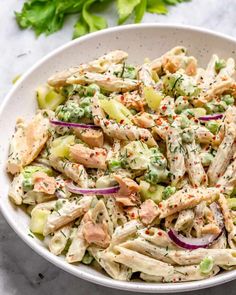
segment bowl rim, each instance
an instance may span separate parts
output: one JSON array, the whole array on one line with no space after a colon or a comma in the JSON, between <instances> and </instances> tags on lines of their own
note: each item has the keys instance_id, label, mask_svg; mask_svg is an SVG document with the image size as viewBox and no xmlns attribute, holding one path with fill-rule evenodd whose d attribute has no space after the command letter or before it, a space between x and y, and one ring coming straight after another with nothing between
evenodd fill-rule
<instances>
[{"instance_id":1,"label":"bowl rim","mask_svg":"<svg viewBox=\"0 0 236 295\"><path fill-rule=\"evenodd\" d=\"M204 280L191 282L173 283L167 283L163 284L139 282L127 282L115 280L109 277L101 278L103 277L97 277L73 265L68 264L66 261L63 261L43 247L35 242L32 238L26 235L17 225L17 221L13 220L7 210L4 209L4 203L0 202L0 209L6 221L19 237L32 249L38 254L61 269L75 276L90 282L100 285L116 289L136 292L159 293L173 293L198 290L215 286L228 282L236 278L236 270L234 270L224 273L219 276L212 277ZM184 25L172 23L143 23L141 24L133 24L113 27L89 34L68 42L49 53L38 61L25 72L21 77L13 86L4 99L0 106L0 117L11 98L20 86L22 82L26 80L28 76L42 64L58 53L63 51L70 47L90 39L109 33L142 28L153 29L153 28L162 29L168 28L173 29L177 29L196 32L212 36L236 43L236 39L221 33L215 32L211 30L194 26Z\"/></svg>"}]
</instances>

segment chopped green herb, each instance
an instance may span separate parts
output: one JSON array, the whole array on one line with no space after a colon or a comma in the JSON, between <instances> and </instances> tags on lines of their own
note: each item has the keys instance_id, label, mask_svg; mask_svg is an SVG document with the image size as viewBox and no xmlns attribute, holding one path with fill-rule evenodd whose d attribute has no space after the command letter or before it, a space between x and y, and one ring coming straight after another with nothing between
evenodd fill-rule
<instances>
[{"instance_id":1,"label":"chopped green herb","mask_svg":"<svg viewBox=\"0 0 236 295\"><path fill-rule=\"evenodd\" d=\"M215 70L217 73L222 69L226 67L226 63L224 59L219 59L219 61L216 61L215 64Z\"/></svg>"}]
</instances>

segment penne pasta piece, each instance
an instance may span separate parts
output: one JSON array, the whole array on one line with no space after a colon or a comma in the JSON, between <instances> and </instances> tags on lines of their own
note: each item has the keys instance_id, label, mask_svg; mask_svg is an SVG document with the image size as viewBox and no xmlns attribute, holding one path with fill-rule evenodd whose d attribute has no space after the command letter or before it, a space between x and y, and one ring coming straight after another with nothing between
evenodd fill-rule
<instances>
[{"instance_id":1,"label":"penne pasta piece","mask_svg":"<svg viewBox=\"0 0 236 295\"><path fill-rule=\"evenodd\" d=\"M35 208L35 210L42 209L43 209L51 211L53 210L56 204L56 200L51 201L45 202L35 205L33 209L32 208L32 213Z\"/></svg>"},{"instance_id":2,"label":"penne pasta piece","mask_svg":"<svg viewBox=\"0 0 236 295\"><path fill-rule=\"evenodd\" d=\"M119 245L122 247L134 251L132 252L137 252L148 256L163 262L166 263L173 264L174 263L172 259L168 257L169 246L164 247L160 247L149 242L144 239L139 237L133 240L129 240ZM170 249L174 249L176 248L171 247L170 248Z\"/></svg>"},{"instance_id":3,"label":"penne pasta piece","mask_svg":"<svg viewBox=\"0 0 236 295\"><path fill-rule=\"evenodd\" d=\"M174 270L174 274L172 275L166 276L162 276L150 275L143 273L142 272L140 276L144 281L151 282L166 282L170 283L194 281L202 280L213 276L217 274L220 270L221 269L217 266L213 266L212 270L207 273L208 274L203 274L200 270L199 265L190 265L192 266L175 267Z\"/></svg>"},{"instance_id":4,"label":"penne pasta piece","mask_svg":"<svg viewBox=\"0 0 236 295\"><path fill-rule=\"evenodd\" d=\"M201 93L198 98L193 101L194 106L199 107L204 106L204 104L211 101L214 97L222 95L224 92L230 89L234 86L234 80L230 78L226 80L215 80L211 85L209 89L207 90L204 89Z\"/></svg>"},{"instance_id":5,"label":"penne pasta piece","mask_svg":"<svg viewBox=\"0 0 236 295\"><path fill-rule=\"evenodd\" d=\"M208 247L211 249L223 249L227 248L227 240L225 232L223 232L219 238Z\"/></svg>"},{"instance_id":6,"label":"penne pasta piece","mask_svg":"<svg viewBox=\"0 0 236 295\"><path fill-rule=\"evenodd\" d=\"M164 218L177 212L195 207L203 201L208 201L206 202L211 203L216 200L219 196L219 190L214 188L199 188L195 189L184 189L180 190L169 198L169 199L163 201L159 204L160 212L159 218Z\"/></svg>"},{"instance_id":7,"label":"penne pasta piece","mask_svg":"<svg viewBox=\"0 0 236 295\"><path fill-rule=\"evenodd\" d=\"M222 139L221 138L218 134L216 135L215 135L208 130L205 126L199 126L194 130L195 132L195 136L196 142L203 144L213 144L211 145L217 146L221 143Z\"/></svg>"},{"instance_id":8,"label":"penne pasta piece","mask_svg":"<svg viewBox=\"0 0 236 295\"><path fill-rule=\"evenodd\" d=\"M107 252L103 250L93 246L88 249L90 253L107 273L113 278L118 280L125 281L129 280L132 274L132 272L129 268L125 266L115 262L112 258L111 252Z\"/></svg>"},{"instance_id":9,"label":"penne pasta piece","mask_svg":"<svg viewBox=\"0 0 236 295\"><path fill-rule=\"evenodd\" d=\"M155 259L170 263L173 265L179 265L183 266L192 265L196 265L200 263L204 258L208 256L212 257L215 265L222 266L226 265L229 266L236 266L236 251L231 249L210 249L201 248L194 250L179 249L177 250L166 248L162 248L142 239L139 238L134 240L126 242L120 245L124 248L127 247L128 249L132 249L133 252L137 251L138 252L149 256Z\"/></svg>"},{"instance_id":10,"label":"penne pasta piece","mask_svg":"<svg viewBox=\"0 0 236 295\"><path fill-rule=\"evenodd\" d=\"M191 209L188 209L181 211L179 214L174 227L176 231L185 231L190 232L193 225L195 214L194 216L194 211Z\"/></svg>"},{"instance_id":11,"label":"penne pasta piece","mask_svg":"<svg viewBox=\"0 0 236 295\"><path fill-rule=\"evenodd\" d=\"M125 59L127 59L128 55L129 54L124 51L120 50L115 50L110 52L88 63L88 67L89 71L102 72L106 72L109 68L110 66L124 62Z\"/></svg>"},{"instance_id":12,"label":"penne pasta piece","mask_svg":"<svg viewBox=\"0 0 236 295\"><path fill-rule=\"evenodd\" d=\"M25 193L22 199L23 204L34 205L42 203L51 201L56 199L56 196L51 194L46 194L42 192L27 191L29 192Z\"/></svg>"},{"instance_id":13,"label":"penne pasta piece","mask_svg":"<svg viewBox=\"0 0 236 295\"><path fill-rule=\"evenodd\" d=\"M219 57L215 54L213 54L206 68L206 72L205 73L208 84L211 84L208 82L211 82L214 78L216 76L215 65L219 60Z\"/></svg>"},{"instance_id":14,"label":"penne pasta piece","mask_svg":"<svg viewBox=\"0 0 236 295\"><path fill-rule=\"evenodd\" d=\"M228 243L231 249L236 249L236 226L234 225L231 232L229 232L228 237Z\"/></svg>"},{"instance_id":15,"label":"penne pasta piece","mask_svg":"<svg viewBox=\"0 0 236 295\"><path fill-rule=\"evenodd\" d=\"M113 226L110 217L108 213L108 211L103 200L99 200L98 202L91 212L91 218L94 223L96 223L107 224L108 228L109 235L112 235L113 231Z\"/></svg>"},{"instance_id":16,"label":"penne pasta piece","mask_svg":"<svg viewBox=\"0 0 236 295\"><path fill-rule=\"evenodd\" d=\"M74 181L82 187L88 187L88 176L86 171L83 165L71 162L66 159L61 159L57 157L51 155L49 158L50 162L53 168L59 171L65 175L66 176Z\"/></svg>"},{"instance_id":17,"label":"penne pasta piece","mask_svg":"<svg viewBox=\"0 0 236 295\"><path fill-rule=\"evenodd\" d=\"M133 272L139 271L144 272L151 275L158 275L167 276L173 274L174 270L173 266L171 266L171 265L155 259L151 258L147 256L120 246L116 246L115 249L119 254L114 254L113 257L114 261L123 264L132 269Z\"/></svg>"},{"instance_id":18,"label":"penne pasta piece","mask_svg":"<svg viewBox=\"0 0 236 295\"><path fill-rule=\"evenodd\" d=\"M105 75L97 73L89 72L85 72L83 73L76 73L69 77L66 81L67 84L78 84L83 85L95 83L104 90L112 92L125 92L135 90L139 87L139 84L137 80L130 79L126 78L118 78L114 76L110 75Z\"/></svg>"},{"instance_id":19,"label":"penne pasta piece","mask_svg":"<svg viewBox=\"0 0 236 295\"><path fill-rule=\"evenodd\" d=\"M113 235L114 231L120 224L123 225L127 222L127 218L124 213L121 206L118 205L114 197L112 196L110 197L108 197L106 202L106 206L109 217L111 219L112 229L112 233Z\"/></svg>"},{"instance_id":20,"label":"penne pasta piece","mask_svg":"<svg viewBox=\"0 0 236 295\"><path fill-rule=\"evenodd\" d=\"M13 180L10 186L9 190L8 195L11 201L17 205L21 205L22 204L22 200L24 196L23 186L23 182L24 178L22 174L21 173L17 175L16 175Z\"/></svg>"},{"instance_id":21,"label":"penne pasta piece","mask_svg":"<svg viewBox=\"0 0 236 295\"><path fill-rule=\"evenodd\" d=\"M71 228L71 224L69 224L58 230L57 230L49 241L48 245L50 252L51 252L55 255L60 255L65 248L68 240L70 236Z\"/></svg>"},{"instance_id":22,"label":"penne pasta piece","mask_svg":"<svg viewBox=\"0 0 236 295\"><path fill-rule=\"evenodd\" d=\"M228 167L225 172L219 179L216 184L216 187L218 187L222 193L229 195L231 195L231 194L236 186L236 158Z\"/></svg>"},{"instance_id":23,"label":"penne pasta piece","mask_svg":"<svg viewBox=\"0 0 236 295\"><path fill-rule=\"evenodd\" d=\"M208 174L210 184L212 185L216 184L218 180L225 172L236 150L236 144L234 143L236 136L236 131L235 124L229 124L226 129L226 131L225 136L218 149L215 157L214 160L209 167L207 174Z\"/></svg>"},{"instance_id":24,"label":"penne pasta piece","mask_svg":"<svg viewBox=\"0 0 236 295\"><path fill-rule=\"evenodd\" d=\"M170 239L166 231L163 230L158 228L152 227L151 227L147 229L146 228L138 230L138 235L142 238L146 240L159 247L163 247L164 248L168 247L170 249L174 249L178 248Z\"/></svg>"},{"instance_id":25,"label":"penne pasta piece","mask_svg":"<svg viewBox=\"0 0 236 295\"><path fill-rule=\"evenodd\" d=\"M226 62L226 66L220 70L219 74L217 75L217 79L224 78L231 78L235 73L235 62L233 58L228 58Z\"/></svg>"},{"instance_id":26,"label":"penne pasta piece","mask_svg":"<svg viewBox=\"0 0 236 295\"><path fill-rule=\"evenodd\" d=\"M224 224L227 231L230 232L232 231L234 227L233 220L230 213L230 209L229 209L227 201L224 195L222 194L221 193L218 199L218 202L221 209L224 220Z\"/></svg>"},{"instance_id":27,"label":"penne pasta piece","mask_svg":"<svg viewBox=\"0 0 236 295\"><path fill-rule=\"evenodd\" d=\"M196 144L193 140L193 142L185 145L186 155L186 166L189 177L190 180L193 187L206 186L207 184L207 176L203 167L201 161L197 148Z\"/></svg>"},{"instance_id":28,"label":"penne pasta piece","mask_svg":"<svg viewBox=\"0 0 236 295\"><path fill-rule=\"evenodd\" d=\"M44 236L45 236L53 232L67 224L86 213L88 210L92 201L93 197L88 196L84 196L83 198L78 201L73 201L71 202L67 200L63 200L61 203L61 208L58 210L54 210L48 217L46 224L44 228Z\"/></svg>"},{"instance_id":29,"label":"penne pasta piece","mask_svg":"<svg viewBox=\"0 0 236 295\"><path fill-rule=\"evenodd\" d=\"M135 126L131 125L124 125L116 123L115 121L106 119L104 114L100 107L98 99L96 95L96 93L93 99L92 109L94 121L95 125L97 125L101 127L104 133L108 135L110 137L115 138L121 140L128 140L132 141L139 140L144 141L147 145L152 146L157 146L156 142L151 134L149 130Z\"/></svg>"},{"instance_id":30,"label":"penne pasta piece","mask_svg":"<svg viewBox=\"0 0 236 295\"><path fill-rule=\"evenodd\" d=\"M176 263L180 265L186 265L199 264L204 258L208 256L212 257L215 265L221 266L225 265L230 266L236 265L236 253L234 250L228 249L207 249L202 248L192 251L183 251L169 252L168 256Z\"/></svg>"},{"instance_id":31,"label":"penne pasta piece","mask_svg":"<svg viewBox=\"0 0 236 295\"><path fill-rule=\"evenodd\" d=\"M180 182L184 175L186 171L185 162L184 158L185 152L183 147L181 138L179 132L176 128L170 127L166 132L166 137L167 157L171 174L172 185L174 186L179 182Z\"/></svg>"},{"instance_id":32,"label":"penne pasta piece","mask_svg":"<svg viewBox=\"0 0 236 295\"><path fill-rule=\"evenodd\" d=\"M151 68L149 64L143 64L138 71L138 79L141 81L144 86L149 86L153 87L155 84L155 82L152 77L152 72Z\"/></svg>"},{"instance_id":33,"label":"penne pasta piece","mask_svg":"<svg viewBox=\"0 0 236 295\"><path fill-rule=\"evenodd\" d=\"M111 65L113 64L117 64L123 62L128 56L129 55L125 52L120 50L116 50L108 53L95 60L90 62L87 64L83 64L79 66L70 68L68 69L51 76L48 80L48 84L53 87L59 87L67 85L67 84L66 80L71 76L79 72L88 71L102 73L106 72Z\"/></svg>"},{"instance_id":34,"label":"penne pasta piece","mask_svg":"<svg viewBox=\"0 0 236 295\"><path fill-rule=\"evenodd\" d=\"M132 220L126 223L122 226L117 227L113 234L111 242L110 247L114 247L114 246L119 244L123 242L127 239L135 235L136 235L137 231L142 228L144 227L142 223L136 220Z\"/></svg>"},{"instance_id":35,"label":"penne pasta piece","mask_svg":"<svg viewBox=\"0 0 236 295\"><path fill-rule=\"evenodd\" d=\"M66 255L66 261L69 263L80 262L83 258L85 254L87 248L89 244L87 242L84 237L83 232L83 222L81 222L81 223L77 229L76 230L73 237L72 236L72 241L70 246Z\"/></svg>"},{"instance_id":36,"label":"penne pasta piece","mask_svg":"<svg viewBox=\"0 0 236 295\"><path fill-rule=\"evenodd\" d=\"M205 201L201 201L193 210L194 210L195 217L193 223L193 227L196 233L197 238L198 237L201 237L202 233L202 229L204 225L205 213L206 206L207 206Z\"/></svg>"}]
</instances>

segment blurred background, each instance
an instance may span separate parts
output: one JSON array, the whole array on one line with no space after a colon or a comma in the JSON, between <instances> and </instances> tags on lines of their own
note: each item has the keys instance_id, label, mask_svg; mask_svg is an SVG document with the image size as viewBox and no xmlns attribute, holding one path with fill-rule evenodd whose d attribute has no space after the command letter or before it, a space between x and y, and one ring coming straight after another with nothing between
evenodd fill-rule
<instances>
[{"instance_id":1,"label":"blurred background","mask_svg":"<svg viewBox=\"0 0 236 295\"><path fill-rule=\"evenodd\" d=\"M0 213L0 295L53 295L64 294L68 295L77 294L89 294L130 295L134 293L113 290L86 282L74 277L55 267L36 254L25 244L21 241L7 224ZM15 20L14 11L21 11L23 5L25 1L21 0L0 0L0 104L12 86L12 81L18 76L22 74L41 58L56 48L72 39L74 23L78 21L78 14L66 17L63 28L57 32L49 36L41 35L37 38L33 30L21 30ZM146 12L143 17L142 22L172 23L196 26L209 29L236 37L236 0L194 0L181 3L175 6L168 6L168 14L164 15L159 15ZM187 293L190 295L196 294L203 295L218 295L226 293L229 295L235 295L236 283L232 282L221 286L202 291L198 291ZM100 8L96 14L106 19L109 27L117 25L117 7L113 1L107 1L111 4L106 5L106 9ZM132 16L124 23L133 23ZM163 1L153 0L154 5ZM158 9L164 13L163 8L159 6ZM179 0L171 0L174 2L179 2ZM65 3L71 2L68 0Z\"/></svg>"}]
</instances>

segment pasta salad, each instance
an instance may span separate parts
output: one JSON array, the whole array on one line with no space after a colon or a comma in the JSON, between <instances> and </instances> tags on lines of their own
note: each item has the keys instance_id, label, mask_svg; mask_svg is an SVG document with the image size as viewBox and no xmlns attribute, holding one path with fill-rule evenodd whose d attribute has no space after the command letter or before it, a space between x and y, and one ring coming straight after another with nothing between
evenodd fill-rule
<instances>
[{"instance_id":1,"label":"pasta salad","mask_svg":"<svg viewBox=\"0 0 236 295\"><path fill-rule=\"evenodd\" d=\"M14 204L22 207L30 216L29 229L33 237L41 238L54 255L62 255L68 263L81 263L89 265L99 265L111 277L118 280L131 280L135 277L148 282L175 282L201 280L215 275L221 271L234 269L236 265L236 102L235 62L233 58L222 60L214 53L205 69L199 66L196 58L187 54L186 48L177 46L154 60L146 59L142 65L132 65L127 62L128 54L121 50L114 50L94 60L57 73L48 79L47 84L40 86L36 89L38 109L30 123L21 118L17 119L15 132L11 140L6 169L13 177L9 190L9 198Z\"/></svg>"}]
</instances>

